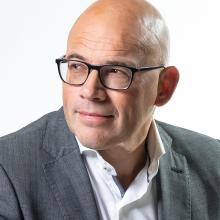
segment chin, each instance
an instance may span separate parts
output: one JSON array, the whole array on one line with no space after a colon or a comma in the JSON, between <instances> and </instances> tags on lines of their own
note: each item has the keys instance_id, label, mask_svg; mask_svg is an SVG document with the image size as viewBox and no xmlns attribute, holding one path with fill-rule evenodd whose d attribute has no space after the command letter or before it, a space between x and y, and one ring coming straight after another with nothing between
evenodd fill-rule
<instances>
[{"instance_id":1,"label":"chin","mask_svg":"<svg viewBox=\"0 0 220 220\"><path fill-rule=\"evenodd\" d=\"M99 135L95 134L96 135L92 134L89 134L85 132L85 133L81 134L83 133L79 133L77 134L76 132L76 136L82 145L89 148L96 150L103 150L106 146L107 142L106 144L106 138L102 135L103 136ZM85 135L86 134L88 135Z\"/></svg>"}]
</instances>

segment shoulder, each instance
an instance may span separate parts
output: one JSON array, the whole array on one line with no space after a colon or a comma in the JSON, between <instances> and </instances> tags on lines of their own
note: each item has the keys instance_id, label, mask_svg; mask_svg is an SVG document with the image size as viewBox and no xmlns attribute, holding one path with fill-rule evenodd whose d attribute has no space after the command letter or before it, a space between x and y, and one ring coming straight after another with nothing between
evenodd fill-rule
<instances>
[{"instance_id":1,"label":"shoulder","mask_svg":"<svg viewBox=\"0 0 220 220\"><path fill-rule=\"evenodd\" d=\"M220 142L219 140L200 133L190 130L176 126L165 123L164 122L156 121L160 131L161 129L164 131L170 136L174 144L174 145L178 145L180 146L184 145L185 146L189 146L190 148L191 149L199 147L201 151L202 150L207 150L207 148L213 148L213 150L215 150L220 151Z\"/></svg>"},{"instance_id":2,"label":"shoulder","mask_svg":"<svg viewBox=\"0 0 220 220\"><path fill-rule=\"evenodd\" d=\"M208 179L209 176L211 180L213 178L212 174L215 173L216 177L218 176L220 182L220 169L219 171L220 163L220 141L211 137L189 130L161 122L157 122L159 132L163 135L163 131L171 138L172 142L169 150L174 154L184 156L187 161L189 168L194 174L196 173L201 175L205 174Z\"/></svg>"},{"instance_id":3,"label":"shoulder","mask_svg":"<svg viewBox=\"0 0 220 220\"><path fill-rule=\"evenodd\" d=\"M41 147L46 128L47 128L47 124L55 117L56 117L56 112L52 112L43 116L39 119L35 121L21 129L13 133L7 135L0 138L0 163L2 163L7 162L10 158L10 160L18 158L24 158L27 153L34 152L37 148Z\"/></svg>"},{"instance_id":4,"label":"shoulder","mask_svg":"<svg viewBox=\"0 0 220 220\"><path fill-rule=\"evenodd\" d=\"M220 141L211 137L189 130L161 122L157 122L158 128L161 135L163 141L163 133L167 134L171 138L172 142L170 145L170 149L165 149L167 150L184 156L188 162L191 168L194 168L203 171L213 169L218 172L220 178L220 171L217 170L220 166Z\"/></svg>"}]
</instances>

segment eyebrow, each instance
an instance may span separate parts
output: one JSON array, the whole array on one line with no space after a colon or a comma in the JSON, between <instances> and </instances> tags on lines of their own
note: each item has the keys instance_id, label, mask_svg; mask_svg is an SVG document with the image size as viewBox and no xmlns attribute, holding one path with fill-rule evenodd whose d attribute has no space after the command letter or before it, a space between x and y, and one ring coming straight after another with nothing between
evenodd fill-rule
<instances>
[{"instance_id":1,"label":"eyebrow","mask_svg":"<svg viewBox=\"0 0 220 220\"><path fill-rule=\"evenodd\" d=\"M133 62L129 61L125 61L124 63L124 61L114 60L116 61L112 60L107 60L103 65L107 64L108 65L116 65L123 66L132 67L136 68L136 66ZM74 53L69 55L65 58L68 59L77 59L81 60L85 62L87 62L87 59L81 55L76 53Z\"/></svg>"},{"instance_id":2,"label":"eyebrow","mask_svg":"<svg viewBox=\"0 0 220 220\"><path fill-rule=\"evenodd\" d=\"M74 53L75 54L71 54L66 57L66 59L70 59L74 58L79 59L83 61L86 61L86 59L82 56L78 54Z\"/></svg>"}]
</instances>

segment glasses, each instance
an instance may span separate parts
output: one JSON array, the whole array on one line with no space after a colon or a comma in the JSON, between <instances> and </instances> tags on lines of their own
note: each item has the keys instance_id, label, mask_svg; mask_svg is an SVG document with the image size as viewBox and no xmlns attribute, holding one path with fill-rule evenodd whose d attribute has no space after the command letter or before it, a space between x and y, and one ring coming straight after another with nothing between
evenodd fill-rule
<instances>
[{"instance_id":1,"label":"glasses","mask_svg":"<svg viewBox=\"0 0 220 220\"><path fill-rule=\"evenodd\" d=\"M133 80L134 74L138 72L144 72L153 70L161 68L164 68L164 65L155 66L147 67L142 67L138 69L136 68L123 65L113 65L109 64L103 65L92 65L85 62L74 59L65 59L65 55L63 57L56 59L59 75L62 81L70 85L76 86L80 86L84 84L92 70L97 70L101 84L106 88L114 90L125 90L129 88Z\"/></svg>"}]
</instances>

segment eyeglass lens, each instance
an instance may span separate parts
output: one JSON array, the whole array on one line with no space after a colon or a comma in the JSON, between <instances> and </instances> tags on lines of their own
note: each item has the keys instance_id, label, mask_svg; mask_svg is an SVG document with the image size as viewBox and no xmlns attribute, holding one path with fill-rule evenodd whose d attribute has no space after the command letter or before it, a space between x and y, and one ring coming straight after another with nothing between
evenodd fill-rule
<instances>
[{"instance_id":1,"label":"eyeglass lens","mask_svg":"<svg viewBox=\"0 0 220 220\"><path fill-rule=\"evenodd\" d=\"M106 87L114 89L122 89L127 87L130 83L132 77L132 73L131 70L125 67L110 65L105 65L100 68L99 75L101 83ZM68 83L74 85L82 85L86 80L90 71L89 67L84 63L78 61L72 60L64 62L60 62L60 69L62 77L63 80Z\"/></svg>"}]
</instances>

